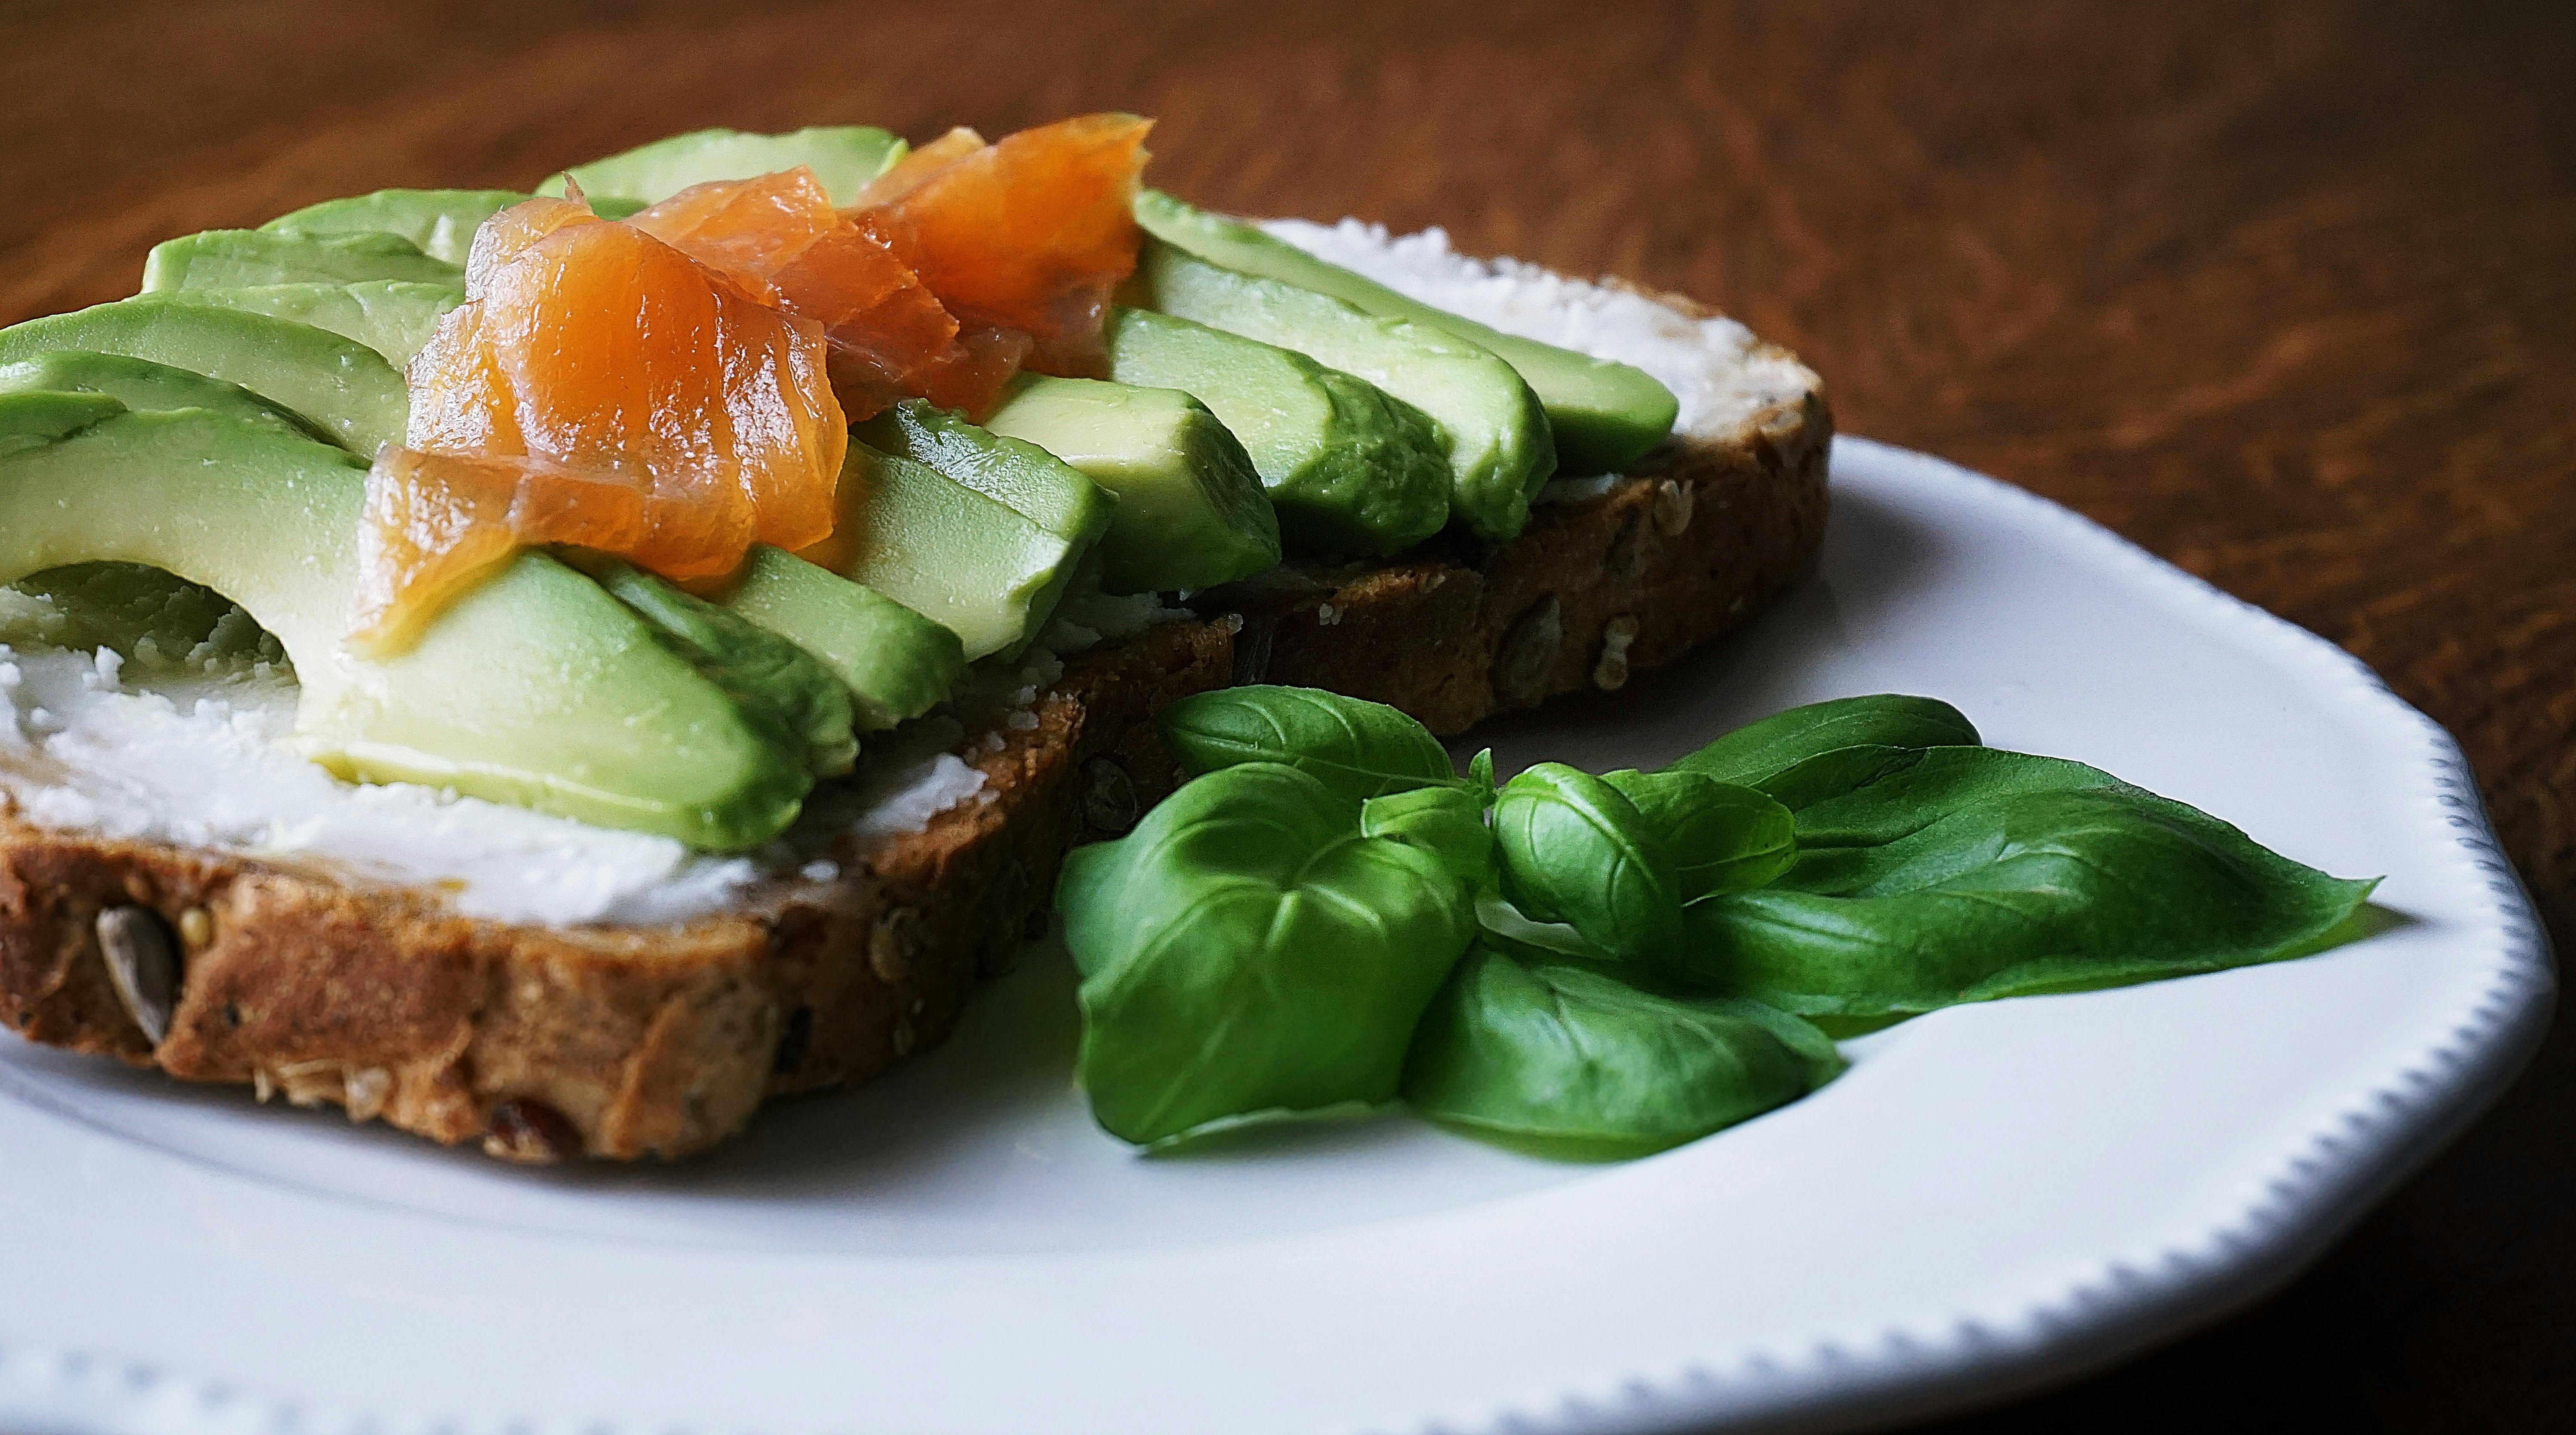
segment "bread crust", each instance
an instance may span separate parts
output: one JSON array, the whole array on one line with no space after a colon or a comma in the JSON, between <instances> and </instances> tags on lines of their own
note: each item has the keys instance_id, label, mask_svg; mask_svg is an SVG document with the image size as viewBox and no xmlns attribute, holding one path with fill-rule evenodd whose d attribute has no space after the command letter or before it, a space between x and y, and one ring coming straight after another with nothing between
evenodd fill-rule
<instances>
[{"instance_id":1,"label":"bread crust","mask_svg":"<svg viewBox=\"0 0 2576 1435\"><path fill-rule=\"evenodd\" d=\"M1035 707L1036 726L972 734L962 754L985 774L985 792L908 836L840 844L834 878L779 883L731 913L679 925L556 928L460 918L423 893L364 887L227 853L53 831L0 815L0 1020L31 1040L318 1105L510 1160L682 1158L738 1133L766 1098L859 1082L946 1037L976 982L1044 929L1058 864L1074 842L1121 833L1180 777L1150 719L1169 700L1236 681L1308 684L1393 703L1442 733L1582 687L1609 689L1741 624L1812 566L1824 527L1830 412L1813 391L1753 415L1724 439L1671 442L1608 490L1543 504L1524 535L1497 547L1437 543L1390 561L1277 579L1201 596L1199 616L1077 658ZM178 953L181 976L164 1037L155 1043L111 974L98 918L113 907L152 913Z\"/></svg>"}]
</instances>

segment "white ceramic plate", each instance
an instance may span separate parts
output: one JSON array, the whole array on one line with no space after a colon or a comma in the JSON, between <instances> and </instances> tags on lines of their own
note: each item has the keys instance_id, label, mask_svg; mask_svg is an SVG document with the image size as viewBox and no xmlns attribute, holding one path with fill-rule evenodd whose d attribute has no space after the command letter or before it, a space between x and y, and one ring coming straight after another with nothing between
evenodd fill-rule
<instances>
[{"instance_id":1,"label":"white ceramic plate","mask_svg":"<svg viewBox=\"0 0 2576 1435\"><path fill-rule=\"evenodd\" d=\"M1070 1089L1071 987L1060 956L1034 954L981 997L952 1044L862 1092L787 1105L713 1158L676 1168L519 1171L225 1090L190 1090L0 1039L0 1429L18 1435L360 1431L1084 1435L1660 1430L1718 1424L1832 1426L1979 1399L2109 1359L2276 1285L2474 1112L2529 1052L2553 986L2544 944L2451 741L2338 650L2198 583L2059 508L1931 459L1848 439L1836 448L1836 508L1822 573L1743 638L1613 699L1578 700L1495 733L1506 768L1551 756L1598 768L1665 761L1737 723L1804 700L1890 689L1952 699L2000 746L2078 757L2233 820L2273 847L2342 875L2387 874L2378 899L2406 922L2363 943L2308 960L2136 988L1945 1010L1854 1044L1854 1069L1816 1097L1686 1148L1625 1166L1561 1166L1497 1152L1401 1118L1282 1132L1185 1159L1138 1159L1092 1129Z\"/></svg>"}]
</instances>

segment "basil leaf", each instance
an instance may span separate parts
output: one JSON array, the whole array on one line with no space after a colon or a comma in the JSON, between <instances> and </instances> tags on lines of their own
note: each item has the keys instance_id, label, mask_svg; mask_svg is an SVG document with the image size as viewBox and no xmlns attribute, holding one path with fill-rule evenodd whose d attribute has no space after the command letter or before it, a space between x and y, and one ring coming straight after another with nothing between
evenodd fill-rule
<instances>
[{"instance_id":1,"label":"basil leaf","mask_svg":"<svg viewBox=\"0 0 2576 1435\"><path fill-rule=\"evenodd\" d=\"M1603 779L1562 764L1541 763L1517 775L1497 792L1492 829L1502 858L1504 893L1528 918L1570 925L1586 942L1623 961L1659 963L1675 948L1681 934L1681 899L1665 841L1624 794Z\"/></svg>"},{"instance_id":2,"label":"basil leaf","mask_svg":"<svg viewBox=\"0 0 2576 1435\"><path fill-rule=\"evenodd\" d=\"M1159 805L1126 837L1071 852L1057 893L1084 1019L1077 1074L1101 1126L1132 1143L1161 1145L1236 1119L1391 1101L1413 1025L1475 930L1472 895L1431 853L1401 842L1357 834L1357 806L1312 774L1277 764L1249 763L1201 777Z\"/></svg>"},{"instance_id":3,"label":"basil leaf","mask_svg":"<svg viewBox=\"0 0 2576 1435\"><path fill-rule=\"evenodd\" d=\"M1605 774L1603 780L1628 797L1649 825L1662 834L1672 860L1677 896L1685 903L1704 896L1761 887L1789 869L1797 850L1792 813L1779 802L1761 792L1686 771L1646 772L1623 770Z\"/></svg>"},{"instance_id":4,"label":"basil leaf","mask_svg":"<svg viewBox=\"0 0 2576 1435\"><path fill-rule=\"evenodd\" d=\"M1305 770L1353 801L1430 785L1461 785L1446 750L1420 723L1393 707L1314 689L1278 686L1246 686L1193 695L1168 705L1157 720L1163 739L1188 771L1200 775L1247 762L1278 762Z\"/></svg>"},{"instance_id":5,"label":"basil leaf","mask_svg":"<svg viewBox=\"0 0 2576 1435\"><path fill-rule=\"evenodd\" d=\"M1561 1154L1638 1155L1688 1141L1795 1100L1831 1080L1845 1065L1830 1041L1807 1022L1757 1003L1735 999L1679 999L1642 992L1596 969L1571 963L1521 960L1480 943L1457 966L1423 1018L1407 1062L1403 1097L1425 1115L1479 1132L1556 1144Z\"/></svg>"},{"instance_id":6,"label":"basil leaf","mask_svg":"<svg viewBox=\"0 0 2576 1435\"><path fill-rule=\"evenodd\" d=\"M1448 871L1476 890L1490 886L1498 879L1492 835L1487 823L1485 797L1469 789L1430 787L1373 798L1363 804L1360 820L1361 835L1406 843L1434 854Z\"/></svg>"},{"instance_id":7,"label":"basil leaf","mask_svg":"<svg viewBox=\"0 0 2576 1435\"><path fill-rule=\"evenodd\" d=\"M1617 959L1582 938L1574 929L1561 923L1542 923L1531 920L1508 902L1491 893L1480 893L1476 905L1479 926L1478 941L1507 954L1538 960L1573 959L1598 965L1615 964Z\"/></svg>"},{"instance_id":8,"label":"basil leaf","mask_svg":"<svg viewBox=\"0 0 2576 1435\"><path fill-rule=\"evenodd\" d=\"M1864 747L1915 749L1944 746L1976 746L1982 742L1975 728L1955 707L1934 699L1892 693L1825 701L1787 710L1733 731L1670 765L1670 769L1693 771L1726 782L1769 790L1768 779L1799 762L1843 748Z\"/></svg>"},{"instance_id":9,"label":"basil leaf","mask_svg":"<svg viewBox=\"0 0 2576 1435\"><path fill-rule=\"evenodd\" d=\"M1495 789L1493 749L1489 746L1479 751L1471 760L1468 769L1468 781L1471 786L1481 789L1488 803Z\"/></svg>"},{"instance_id":10,"label":"basil leaf","mask_svg":"<svg viewBox=\"0 0 2576 1435\"><path fill-rule=\"evenodd\" d=\"M2265 849L2231 825L2075 762L1979 748L1935 748L1889 764L1871 780L1797 810L1798 860L1773 887L1694 903L1682 965L1711 988L1758 998L1804 1014L1840 1018L1895 1017L1967 1001L2118 985L2276 960L2336 941L2376 883L2336 879Z\"/></svg>"},{"instance_id":11,"label":"basil leaf","mask_svg":"<svg viewBox=\"0 0 2576 1435\"><path fill-rule=\"evenodd\" d=\"M2108 791L2142 792L2103 770L2070 760L1982 748L1896 749L1868 747L1821 755L1779 775L1777 784L1793 791L1785 804L1793 809L1801 857L1790 877L1799 888L1831 895L1847 895L1879 878L1923 847L1899 845L1945 817L1985 804L2032 794ZM1856 783L1812 782L1811 775L1840 767L1845 777L1853 770L1845 759L1863 753L1875 755L1867 775Z\"/></svg>"}]
</instances>

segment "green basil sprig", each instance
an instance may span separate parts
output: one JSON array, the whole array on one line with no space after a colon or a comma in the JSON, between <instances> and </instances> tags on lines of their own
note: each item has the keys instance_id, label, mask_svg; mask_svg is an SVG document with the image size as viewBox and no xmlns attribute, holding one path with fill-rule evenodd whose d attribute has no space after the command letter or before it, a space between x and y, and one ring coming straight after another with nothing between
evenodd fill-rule
<instances>
[{"instance_id":1,"label":"green basil sprig","mask_svg":"<svg viewBox=\"0 0 2576 1435\"><path fill-rule=\"evenodd\" d=\"M1734 731L1661 772L1589 773L1542 763L1496 789L1490 750L1460 780L1433 735L1395 709L1309 690L1249 687L1187 699L1165 713L1165 738L1198 777L1123 840L1074 853L1059 891L1087 1018L1079 1073L1104 1127L1153 1145L1245 1118L1387 1102L1396 1091L1435 1119L1555 1154L1643 1154L1803 1096L1841 1069L1826 1032L1858 1030L1961 1001L2112 985L2277 959L2344 940L2373 883L2338 880L2267 851L2232 826L2075 762L1987 749L1958 710L1931 699L1888 694L1809 705Z\"/></svg>"},{"instance_id":2,"label":"green basil sprig","mask_svg":"<svg viewBox=\"0 0 2576 1435\"><path fill-rule=\"evenodd\" d=\"M1788 807L1757 790L1725 783L1692 771L1643 772L1624 770L1606 773L1602 780L1629 798L1646 822L1664 837L1676 883L1676 894L1685 904L1700 897L1761 887L1789 869L1796 857L1795 821Z\"/></svg>"},{"instance_id":3,"label":"green basil sprig","mask_svg":"<svg viewBox=\"0 0 2576 1435\"><path fill-rule=\"evenodd\" d=\"M1425 786L1463 786L1444 747L1421 724L1393 707L1313 689L1275 686L1245 686L1189 696L1166 707L1157 722L1163 741L1191 774L1203 774L1249 762L1279 763L1304 770L1353 802Z\"/></svg>"},{"instance_id":4,"label":"green basil sprig","mask_svg":"<svg viewBox=\"0 0 2576 1435\"><path fill-rule=\"evenodd\" d=\"M1650 967L1669 959L1680 945L1682 902L1671 855L1663 838L1625 794L1598 776L1558 763L1540 763L1518 774L1498 790L1493 810L1493 832L1502 861L1504 894L1523 914L1541 923L1564 923L1608 957Z\"/></svg>"},{"instance_id":5,"label":"green basil sprig","mask_svg":"<svg viewBox=\"0 0 2576 1435\"><path fill-rule=\"evenodd\" d=\"M1878 751L1871 777L1797 809L1798 857L1774 886L1694 903L1682 963L1700 984L1814 1016L1847 1019L1900 1017L1966 1001L2111 986L2259 963L2316 949L2354 917L2376 882L2338 879L2268 851L2229 824L2075 762L1973 747ZM1834 765L1840 752L1811 757L1801 766Z\"/></svg>"},{"instance_id":6,"label":"green basil sprig","mask_svg":"<svg viewBox=\"0 0 2576 1435\"><path fill-rule=\"evenodd\" d=\"M1151 811L1127 837L1071 852L1058 891L1084 1022L1077 1074L1101 1126L1137 1144L1169 1143L1234 1119L1393 1101L1410 1035L1422 1011L1472 937L1475 913L1470 888L1424 847L1358 833L1358 804L1310 772L1276 764L1247 762L1196 779Z\"/></svg>"},{"instance_id":7,"label":"green basil sprig","mask_svg":"<svg viewBox=\"0 0 2576 1435\"><path fill-rule=\"evenodd\" d=\"M1682 999L1639 990L1593 967L1560 961L1526 960L1481 943L1460 962L1422 1020L1406 1069L1403 1091L1408 1104L1438 1120L1545 1146L1560 1155L1637 1156L1696 1138L1805 1096L1841 1072L1844 1064L1831 1041L1806 1021L1748 1000Z\"/></svg>"}]
</instances>

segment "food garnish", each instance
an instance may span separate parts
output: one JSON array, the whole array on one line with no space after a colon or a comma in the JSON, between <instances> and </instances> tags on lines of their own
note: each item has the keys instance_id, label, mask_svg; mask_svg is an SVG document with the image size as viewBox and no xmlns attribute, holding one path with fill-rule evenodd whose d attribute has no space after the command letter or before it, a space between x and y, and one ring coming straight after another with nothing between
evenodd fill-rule
<instances>
[{"instance_id":1,"label":"food garnish","mask_svg":"<svg viewBox=\"0 0 2576 1435\"><path fill-rule=\"evenodd\" d=\"M1123 839L1074 851L1058 891L1085 1019L1079 1074L1103 1127L1140 1146L1169 1147L1223 1126L1397 1100L1459 1129L1566 1156L1636 1156L1689 1140L1807 1095L1842 1069L1831 1039L1956 1003L2122 985L2301 956L2349 939L2374 882L2337 879L2269 851L2229 824L2075 762L1985 748L1965 716L1933 699L1888 694L1812 704L1745 727L1658 772L1594 775L1543 763L1495 789L1487 753L1460 779L1432 735L1395 709L1315 690L1249 686L1181 699L1161 719L1167 742L1197 776ZM1407 1033L1401 1083L1386 1081L1397 1029ZM1425 970L1446 974L1435 996L1420 997Z\"/></svg>"}]
</instances>

